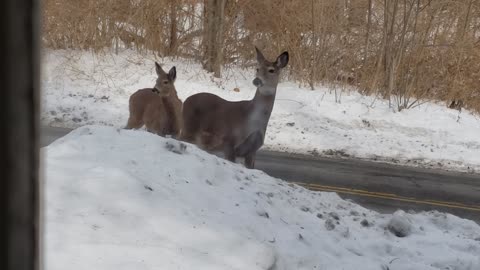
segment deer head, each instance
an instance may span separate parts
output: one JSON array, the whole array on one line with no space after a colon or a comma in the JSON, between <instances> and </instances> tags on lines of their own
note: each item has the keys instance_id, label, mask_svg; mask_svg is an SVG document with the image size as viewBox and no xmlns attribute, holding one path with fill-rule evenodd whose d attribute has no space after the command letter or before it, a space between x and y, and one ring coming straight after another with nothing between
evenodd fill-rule
<instances>
[{"instance_id":1,"label":"deer head","mask_svg":"<svg viewBox=\"0 0 480 270\"><path fill-rule=\"evenodd\" d=\"M279 55L274 63L267 60L259 49L255 47L257 58L258 66L256 70L256 74L253 83L258 89L262 95L275 95L279 79L281 69L283 69L288 63L289 59L289 55L286 51Z\"/></svg>"},{"instance_id":2,"label":"deer head","mask_svg":"<svg viewBox=\"0 0 480 270\"><path fill-rule=\"evenodd\" d=\"M176 91L174 85L174 84L176 77L176 69L174 65L167 74L157 62L155 62L156 72L158 77L157 78L156 83L152 91L162 96L168 96L172 93Z\"/></svg>"}]
</instances>

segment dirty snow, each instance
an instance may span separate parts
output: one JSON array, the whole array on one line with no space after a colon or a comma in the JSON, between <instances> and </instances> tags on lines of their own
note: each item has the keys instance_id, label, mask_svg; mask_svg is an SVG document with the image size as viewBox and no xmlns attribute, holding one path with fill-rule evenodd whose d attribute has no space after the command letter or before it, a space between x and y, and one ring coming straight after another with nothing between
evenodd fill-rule
<instances>
[{"instance_id":1,"label":"dirty snow","mask_svg":"<svg viewBox=\"0 0 480 270\"><path fill-rule=\"evenodd\" d=\"M468 112L447 109L443 104L428 103L412 109L396 112L388 106L388 102L374 97L362 96L356 92L319 86L313 91L284 80L278 87L276 103L268 127L265 147L274 150L326 156L349 157L475 172L480 170L480 118ZM253 69L243 70L236 68L226 68L222 79L215 79L203 70L199 64L179 59L157 59L152 55L142 56L130 51L124 51L119 54L94 54L90 52L45 50L43 59L44 67L42 79L42 124L63 127L78 127L87 124L97 124L121 127L125 125L128 114L128 97L139 88L152 87L155 81L154 60L164 63L167 69L174 65L178 66L176 87L182 99L199 92L211 92L229 100L252 99L255 89L252 83Z\"/></svg>"},{"instance_id":2,"label":"dirty snow","mask_svg":"<svg viewBox=\"0 0 480 270\"><path fill-rule=\"evenodd\" d=\"M249 170L199 150L195 147L141 131L131 131L102 126L87 126L75 130L42 150L45 175L45 270L73 270L96 269L108 270L155 269L206 269L210 270L241 269L293 269L418 270L441 269L474 270L480 269L480 227L474 222L439 212L413 213L398 212L393 215L379 214L348 201L343 200L334 193L314 192L273 178L257 170ZM399 237L390 231L392 226L408 232Z\"/></svg>"}]
</instances>

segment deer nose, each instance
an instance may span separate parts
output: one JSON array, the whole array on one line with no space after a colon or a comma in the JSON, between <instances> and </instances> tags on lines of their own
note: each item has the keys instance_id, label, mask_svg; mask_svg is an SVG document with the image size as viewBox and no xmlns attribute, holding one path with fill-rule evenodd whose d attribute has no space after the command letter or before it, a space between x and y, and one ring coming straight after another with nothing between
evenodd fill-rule
<instances>
[{"instance_id":1,"label":"deer nose","mask_svg":"<svg viewBox=\"0 0 480 270\"><path fill-rule=\"evenodd\" d=\"M259 87L261 87L263 84L262 80L257 77L257 79L256 77L253 81L254 86Z\"/></svg>"}]
</instances>

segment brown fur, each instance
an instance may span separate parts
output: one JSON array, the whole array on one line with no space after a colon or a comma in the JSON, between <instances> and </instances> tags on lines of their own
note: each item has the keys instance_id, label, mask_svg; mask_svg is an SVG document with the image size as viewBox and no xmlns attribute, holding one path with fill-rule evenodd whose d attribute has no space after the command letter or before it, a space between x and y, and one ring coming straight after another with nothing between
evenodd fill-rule
<instances>
[{"instance_id":1,"label":"brown fur","mask_svg":"<svg viewBox=\"0 0 480 270\"><path fill-rule=\"evenodd\" d=\"M182 103L178 96L173 83L176 77L175 67L167 74L163 71L156 62L158 79L154 88L147 88L139 90L130 96L129 103L129 109L130 115L125 129L139 129L145 125L147 131L157 134L161 136L170 135L177 138L180 133L182 124L181 112Z\"/></svg>"},{"instance_id":2,"label":"brown fur","mask_svg":"<svg viewBox=\"0 0 480 270\"><path fill-rule=\"evenodd\" d=\"M288 52L283 52L274 63L265 59L262 54L257 48L257 60L259 65L254 83L258 87L255 95L252 100L233 102L225 100L215 95L207 93L201 93L191 96L185 100L182 113L184 124L181 137L182 139L196 144L207 151L215 151L222 150L226 158L231 161L235 161L236 157L245 157L245 166L253 169L256 151L262 146L268 122L273 108L280 71L288 62Z\"/></svg>"}]
</instances>

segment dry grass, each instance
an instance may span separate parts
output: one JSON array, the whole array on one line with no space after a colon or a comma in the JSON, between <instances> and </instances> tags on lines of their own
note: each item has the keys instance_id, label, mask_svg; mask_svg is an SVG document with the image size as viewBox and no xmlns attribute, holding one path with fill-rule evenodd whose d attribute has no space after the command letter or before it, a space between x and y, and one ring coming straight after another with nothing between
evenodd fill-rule
<instances>
[{"instance_id":1,"label":"dry grass","mask_svg":"<svg viewBox=\"0 0 480 270\"><path fill-rule=\"evenodd\" d=\"M283 50L289 50L291 57L289 77L313 88L317 82L353 85L366 94L376 95L390 100L393 107L400 110L416 106L425 100L445 101L446 105L457 108L465 107L480 113L480 0L300 0L228 0L225 5L222 36L223 47L220 64L249 65L254 57L253 44L263 48L268 55L276 55ZM43 41L47 47L58 49L85 49L114 51L124 47L133 48L140 52L153 51L162 56L171 55L205 62L207 25L204 14L204 1L191 0L44 0ZM222 0L205 1L209 3Z\"/></svg>"}]
</instances>

